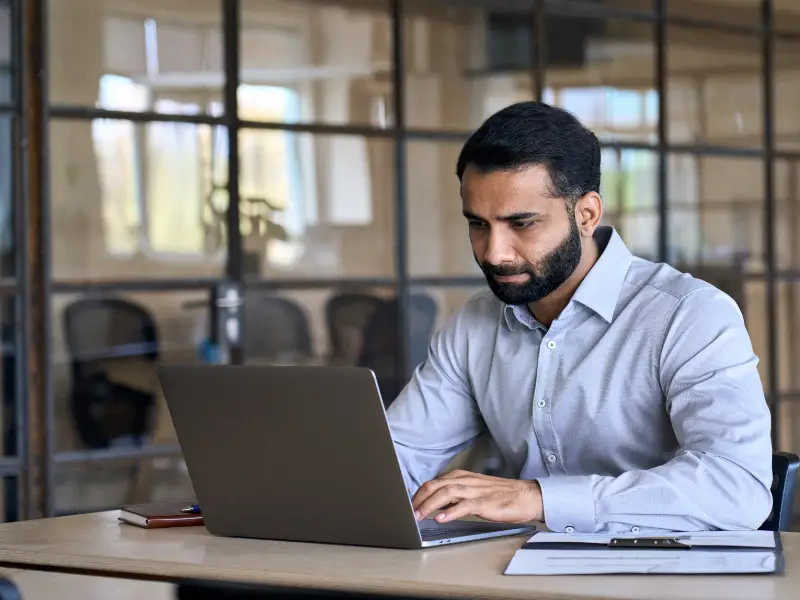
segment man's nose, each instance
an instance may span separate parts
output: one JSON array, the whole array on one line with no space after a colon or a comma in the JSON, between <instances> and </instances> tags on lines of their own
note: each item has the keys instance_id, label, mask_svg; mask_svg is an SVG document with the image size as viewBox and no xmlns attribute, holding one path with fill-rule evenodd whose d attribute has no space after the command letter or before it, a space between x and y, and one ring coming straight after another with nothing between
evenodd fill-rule
<instances>
[{"instance_id":1,"label":"man's nose","mask_svg":"<svg viewBox=\"0 0 800 600\"><path fill-rule=\"evenodd\" d=\"M492 265L505 265L515 263L516 253L508 237L501 232L491 232L488 237L484 261Z\"/></svg>"}]
</instances>

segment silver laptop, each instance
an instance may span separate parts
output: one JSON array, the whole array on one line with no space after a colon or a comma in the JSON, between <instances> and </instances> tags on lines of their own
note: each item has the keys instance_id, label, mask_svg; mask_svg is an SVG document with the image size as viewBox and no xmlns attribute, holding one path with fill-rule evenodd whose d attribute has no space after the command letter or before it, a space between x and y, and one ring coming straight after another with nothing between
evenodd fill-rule
<instances>
[{"instance_id":1,"label":"silver laptop","mask_svg":"<svg viewBox=\"0 0 800 600\"><path fill-rule=\"evenodd\" d=\"M462 520L442 525L431 519L417 523L404 482L373 371L364 368L265 366L194 366L160 366L158 374L208 532L224 536L411 549L528 533L534 528Z\"/></svg>"}]
</instances>

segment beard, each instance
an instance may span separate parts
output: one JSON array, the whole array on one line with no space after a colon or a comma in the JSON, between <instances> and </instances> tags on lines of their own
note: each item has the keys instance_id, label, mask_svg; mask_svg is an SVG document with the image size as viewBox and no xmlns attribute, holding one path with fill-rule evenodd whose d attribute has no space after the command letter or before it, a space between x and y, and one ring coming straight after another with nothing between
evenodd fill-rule
<instances>
[{"instance_id":1,"label":"beard","mask_svg":"<svg viewBox=\"0 0 800 600\"><path fill-rule=\"evenodd\" d=\"M526 263L520 266L508 266L484 264L480 265L491 289L498 299L506 304L513 305L531 304L549 295L562 285L574 272L581 260L582 250L580 234L575 221L571 219L571 230L563 241L540 261L538 275L531 264ZM495 276L512 276L526 273L529 279L523 283L504 283L496 281Z\"/></svg>"}]
</instances>

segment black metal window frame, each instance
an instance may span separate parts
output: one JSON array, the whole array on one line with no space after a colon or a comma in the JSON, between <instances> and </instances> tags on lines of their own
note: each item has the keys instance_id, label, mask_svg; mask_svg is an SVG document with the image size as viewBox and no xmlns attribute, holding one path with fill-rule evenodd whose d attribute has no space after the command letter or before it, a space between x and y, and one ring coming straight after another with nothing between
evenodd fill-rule
<instances>
[{"instance_id":1,"label":"black metal window frame","mask_svg":"<svg viewBox=\"0 0 800 600\"><path fill-rule=\"evenodd\" d=\"M18 518L23 509L19 483L23 474L26 449L25 431L26 365L27 347L26 316L25 309L28 291L25 270L26 248L25 225L26 221L24 148L23 143L25 117L24 104L24 89L22 83L22 63L24 55L23 5L21 0L6 0L2 3L9 10L10 42L10 64L3 66L9 76L11 93L10 102L0 103L0 118L9 120L11 124L10 148L11 152L11 208L13 219L14 272L0 277L0 300L3 304L4 317L13 327L13 340L10 346L3 349L3 354L10 353L13 357L14 369L12 373L3 373L3 377L13 378L14 455L0 457L0 477L5 485L12 479L14 489L10 491L0 486L0 492L7 502L13 499L13 505L6 507L2 518Z\"/></svg>"},{"instance_id":2,"label":"black metal window frame","mask_svg":"<svg viewBox=\"0 0 800 600\"><path fill-rule=\"evenodd\" d=\"M331 289L356 286L394 288L403 307L408 307L411 290L418 287L443 288L484 285L482 277L415 277L408 269L407 145L409 141L462 142L471 132L448 132L408 127L405 100L403 0L390 0L392 42L394 125L388 128L317 123L254 122L239 118L237 96L239 85L241 0L220 0L223 33L225 82L224 86L225 112L222 116L200 115L174 115L151 112L130 112L81 106L47 105L44 114L50 120L118 119L136 123L173 122L226 126L229 152L228 210L227 219L228 256L225 276L197 279L132 279L112 281L51 281L45 302L49 307L52 294L98 291L162 291L209 290L224 282L242 283L247 289L278 291L305 289ZM800 152L780 152L775 149L773 92L773 60L775 39L800 39L800 35L773 30L773 0L761 0L761 22L747 26L688 18L668 13L668 0L652 0L651 10L620 10L578 0L499 0L498 5L528 12L533 32L531 50L532 99L542 100L547 72L544 18L545 14L603 19L622 19L652 23L654 30L655 63L653 67L659 102L657 141L653 143L602 143L603 148L652 151L658 155L657 178L658 260L667 261L669 248L668 157L672 152L700 156L746 157L762 160L765 164L763 241L766 258L765 273L745 277L765 282L767 293L767 330L769 361L766 394L776 416L781 401L794 401L800 392L779 394L778 381L777 283L800 280L800 269L777 269L774 234L775 206L775 160L800 158ZM243 253L239 223L239 132L250 128L308 133L379 137L393 141L395 152L395 274L389 277L320 279L290 278L246 278L243 274ZM667 36L670 25L730 32L759 39L762 55L763 147L751 148L670 143L666 133L669 120L668 107ZM48 456L48 491L53 491L53 466L137 459L180 454L178 446L170 445L128 450L79 451L59 452ZM402 372L411 375L407 310L399 310L399 327L403 334L398 358ZM0 281L0 293L7 289L25 299L25 281L21 278L19 283ZM52 419L54 399L47 383L46 411ZM23 227L18 232L19 249L25 247L26 233ZM54 497L47 498L47 514L54 515ZM46 448L53 448L52 427L48 429ZM19 473L21 451L13 463L14 473ZM46 24L47 0L32 0L41 4ZM245 360L240 350L232 355L234 363ZM46 39L37 41L46 61ZM45 202L46 219L49 223L50 197ZM21 350L28 339L27 332L19 341ZM775 444L779 444L777 422L774 426ZM42 181L42 189L49 193L49 182ZM25 381L28 375L19 370L20 381ZM51 256L45 258L49 274ZM4 462L0 460L0 473L4 472ZM19 385L20 399L25 386ZM25 252L17 252L22 262ZM20 216L25 204L20 202ZM43 376L50 378L50 368ZM0 106L0 114L8 108Z\"/></svg>"}]
</instances>

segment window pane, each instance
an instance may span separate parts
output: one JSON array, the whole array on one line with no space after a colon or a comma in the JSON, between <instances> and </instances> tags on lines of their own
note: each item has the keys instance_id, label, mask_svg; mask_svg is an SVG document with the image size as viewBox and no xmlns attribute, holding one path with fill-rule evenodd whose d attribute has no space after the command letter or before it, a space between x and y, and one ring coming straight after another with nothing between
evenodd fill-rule
<instances>
[{"instance_id":1,"label":"window pane","mask_svg":"<svg viewBox=\"0 0 800 600\"><path fill-rule=\"evenodd\" d=\"M797 341L800 336L800 283L784 281L777 284L777 311L779 355L779 391L786 393L798 394L794 400L800 402L800 376L796 367L800 359L800 346Z\"/></svg>"},{"instance_id":2,"label":"window pane","mask_svg":"<svg viewBox=\"0 0 800 600\"><path fill-rule=\"evenodd\" d=\"M481 278L481 272L475 262L469 240L467 223L462 214L462 203L459 190L459 182L455 174L457 160L462 144L446 142L409 141L407 153L407 176L408 235L411 241L408 245L408 267L411 274L419 277L443 275L475 275Z\"/></svg>"},{"instance_id":3,"label":"window pane","mask_svg":"<svg viewBox=\"0 0 800 600\"><path fill-rule=\"evenodd\" d=\"M49 90L52 103L122 110L190 114L207 113L216 114L222 112L224 74L221 18L222 12L219 0L181 0L167 3L150 0L133 0L122 9L108 3L79 0L49 0Z\"/></svg>"},{"instance_id":4,"label":"window pane","mask_svg":"<svg viewBox=\"0 0 800 600\"><path fill-rule=\"evenodd\" d=\"M177 443L168 412L156 378L156 367L160 364L201 362L206 360L209 343L209 295L203 292L174 291L81 296L68 294L57 294L52 300L52 379L56 430L54 434L58 451L98 449L113 447L134 447L147 444L168 445Z\"/></svg>"},{"instance_id":5,"label":"window pane","mask_svg":"<svg viewBox=\"0 0 800 600\"><path fill-rule=\"evenodd\" d=\"M775 145L778 150L791 151L800 151L800 107L797 100L800 94L800 41L776 39L774 43L774 63L775 67L774 80L774 111Z\"/></svg>"},{"instance_id":6,"label":"window pane","mask_svg":"<svg viewBox=\"0 0 800 600\"><path fill-rule=\"evenodd\" d=\"M396 368L398 343L397 328L398 321L396 295L393 288L345 287L347 288L282 291L278 293L252 289L245 294L245 353L249 364L324 364L367 367L375 372L387 402L393 399L398 383Z\"/></svg>"},{"instance_id":7,"label":"window pane","mask_svg":"<svg viewBox=\"0 0 800 600\"><path fill-rule=\"evenodd\" d=\"M240 78L243 85L239 92L241 118L248 120L371 124L375 126L391 126L393 121L391 74L391 30L387 0L365 0L348 6L320 0L241 0L241 61ZM281 109L274 97L259 91L272 86L288 88L297 99L289 109Z\"/></svg>"},{"instance_id":8,"label":"window pane","mask_svg":"<svg viewBox=\"0 0 800 600\"><path fill-rule=\"evenodd\" d=\"M761 0L739 0L724 2L716 0L670 0L666 3L668 15L692 18L705 21L716 21L722 23L757 27L761 22Z\"/></svg>"},{"instance_id":9,"label":"window pane","mask_svg":"<svg viewBox=\"0 0 800 600\"><path fill-rule=\"evenodd\" d=\"M406 116L409 127L426 129L468 131L474 129L489 115L512 103L533 98L535 92L530 73L532 19L529 12L513 12L467 7L457 0L449 0L432 3L421 0L406 2L405 40Z\"/></svg>"},{"instance_id":10,"label":"window pane","mask_svg":"<svg viewBox=\"0 0 800 600\"><path fill-rule=\"evenodd\" d=\"M656 90L654 68L655 60L654 27L651 23L617 20L606 20L578 17L549 16L547 50L548 64L546 77L545 100L571 111L602 140L631 140L655 143L657 139L658 113L658 94Z\"/></svg>"},{"instance_id":11,"label":"window pane","mask_svg":"<svg viewBox=\"0 0 800 600\"><path fill-rule=\"evenodd\" d=\"M55 475L55 506L56 516L116 509L125 504L183 502L192 503L195 497L192 484L184 462L180 456L82 464L64 464L57 467Z\"/></svg>"},{"instance_id":12,"label":"window pane","mask_svg":"<svg viewBox=\"0 0 800 600\"><path fill-rule=\"evenodd\" d=\"M746 326L753 348L753 352L759 359L758 370L762 384L766 393L768 389L768 376L771 357L769 351L767 315L766 281L749 279L739 283L740 295L736 294L737 290L731 285L721 287L725 292L730 294L737 302L744 316ZM711 283L716 284L712 277L708 279ZM705 275L701 272L698 276Z\"/></svg>"},{"instance_id":13,"label":"window pane","mask_svg":"<svg viewBox=\"0 0 800 600\"><path fill-rule=\"evenodd\" d=\"M0 367L0 378L2 405L0 412L0 429L2 433L2 447L0 451L0 456L16 456L18 439L17 417L18 413L17 398L17 390L20 383L17 377L17 362L21 354L17 344L16 333L17 335L15 308L17 301L14 297L0 297L0 348L2 349Z\"/></svg>"},{"instance_id":14,"label":"window pane","mask_svg":"<svg viewBox=\"0 0 800 600\"><path fill-rule=\"evenodd\" d=\"M747 147L757 148L762 146L763 124L761 77L761 45L758 37L671 25L668 29L667 68L669 94L668 103L668 138L671 143Z\"/></svg>"},{"instance_id":15,"label":"window pane","mask_svg":"<svg viewBox=\"0 0 800 600\"><path fill-rule=\"evenodd\" d=\"M14 31L12 24L12 12L8 0L0 1L0 104L7 104L13 102L13 94L12 90L13 78L14 59L12 55L12 31Z\"/></svg>"},{"instance_id":16,"label":"window pane","mask_svg":"<svg viewBox=\"0 0 800 600\"><path fill-rule=\"evenodd\" d=\"M774 10L773 22L776 29L795 33L800 31L800 4L795 0L773 0L773 12Z\"/></svg>"},{"instance_id":17,"label":"window pane","mask_svg":"<svg viewBox=\"0 0 800 600\"><path fill-rule=\"evenodd\" d=\"M272 276L289 278L304 277L324 279L363 276L392 276L395 268L395 185L394 146L392 140L351 135L317 135L268 130L249 129L240 132L240 207L246 274L255 277Z\"/></svg>"},{"instance_id":18,"label":"window pane","mask_svg":"<svg viewBox=\"0 0 800 600\"><path fill-rule=\"evenodd\" d=\"M51 167L53 271L55 279L120 279L146 277L200 277L220 274L224 271L227 248L225 225L227 167L227 135L224 128L180 123L159 123L138 124L119 120L67 121L52 121L50 131Z\"/></svg>"},{"instance_id":19,"label":"window pane","mask_svg":"<svg viewBox=\"0 0 800 600\"><path fill-rule=\"evenodd\" d=\"M772 225L775 239L776 265L778 269L800 269L800 263L800 216L800 162L796 159L781 159L776 161L774 174L775 178L775 192L776 204L775 217Z\"/></svg>"},{"instance_id":20,"label":"window pane","mask_svg":"<svg viewBox=\"0 0 800 600\"><path fill-rule=\"evenodd\" d=\"M656 153L648 151L612 149L602 150L601 167L602 172L601 185L601 196L603 200L604 212L603 222L615 228L633 254L649 260L658 260L658 181L657 177L658 157Z\"/></svg>"},{"instance_id":21,"label":"window pane","mask_svg":"<svg viewBox=\"0 0 800 600\"><path fill-rule=\"evenodd\" d=\"M16 237L14 195L14 181L18 158L14 142L14 130L15 118L8 116L0 116L0 277L13 277L16 273Z\"/></svg>"},{"instance_id":22,"label":"window pane","mask_svg":"<svg viewBox=\"0 0 800 600\"><path fill-rule=\"evenodd\" d=\"M674 154L669 156L668 173L670 262L680 267L697 265L732 268L741 274L764 271L763 249L764 171L763 161L756 159Z\"/></svg>"}]
</instances>

